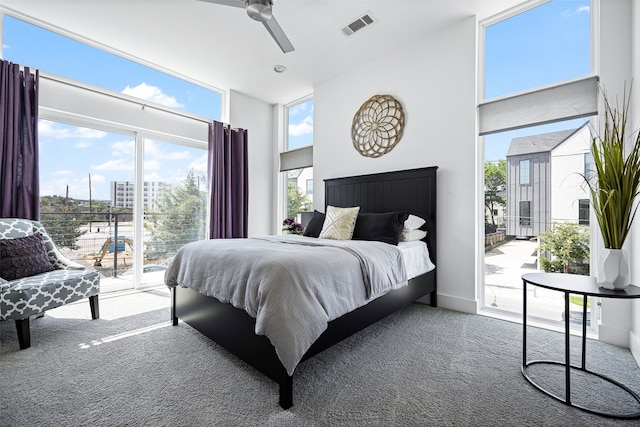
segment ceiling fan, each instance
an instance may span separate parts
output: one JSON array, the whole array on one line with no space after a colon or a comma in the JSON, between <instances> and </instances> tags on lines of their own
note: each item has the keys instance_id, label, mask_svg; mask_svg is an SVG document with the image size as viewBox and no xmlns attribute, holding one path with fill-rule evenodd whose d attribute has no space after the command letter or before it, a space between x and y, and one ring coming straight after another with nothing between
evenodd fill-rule
<instances>
[{"instance_id":1,"label":"ceiling fan","mask_svg":"<svg viewBox=\"0 0 640 427\"><path fill-rule=\"evenodd\" d=\"M230 6L242 8L245 8L248 15L253 19L262 23L274 39L284 53L292 52L295 49L276 20L272 13L273 0L200 0L206 2Z\"/></svg>"}]
</instances>

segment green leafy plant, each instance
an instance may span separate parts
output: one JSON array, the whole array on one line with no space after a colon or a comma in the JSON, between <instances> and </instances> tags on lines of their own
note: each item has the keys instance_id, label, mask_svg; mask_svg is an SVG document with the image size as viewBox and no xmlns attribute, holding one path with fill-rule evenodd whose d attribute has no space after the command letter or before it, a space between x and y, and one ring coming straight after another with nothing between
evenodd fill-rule
<instances>
[{"instance_id":1,"label":"green leafy plant","mask_svg":"<svg viewBox=\"0 0 640 427\"><path fill-rule=\"evenodd\" d=\"M544 253L550 253L554 259L549 259L543 256L540 257L541 268L546 272L551 272L570 273L570 265L575 265L589 258L589 231L588 227L574 223L564 223L555 225L547 231L540 233L539 237L540 243L540 251Z\"/></svg>"},{"instance_id":2,"label":"green leafy plant","mask_svg":"<svg viewBox=\"0 0 640 427\"><path fill-rule=\"evenodd\" d=\"M625 92L621 108L612 106L603 90L604 110L605 115L604 124L604 131L600 133L595 132L591 145L591 151L594 167L593 176L584 176L590 190L593 207L604 242L604 248L621 249L629 232L637 210L633 203L640 192L640 133L636 133L635 139L630 138L631 144L625 149L627 121L630 99L625 86Z\"/></svg>"}]
</instances>

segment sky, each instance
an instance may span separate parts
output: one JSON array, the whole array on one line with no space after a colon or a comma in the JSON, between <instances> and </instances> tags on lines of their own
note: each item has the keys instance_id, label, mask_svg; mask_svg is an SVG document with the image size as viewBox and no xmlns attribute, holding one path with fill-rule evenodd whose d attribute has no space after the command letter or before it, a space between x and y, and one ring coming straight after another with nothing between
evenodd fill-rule
<instances>
[{"instance_id":1,"label":"sky","mask_svg":"<svg viewBox=\"0 0 640 427\"><path fill-rule=\"evenodd\" d=\"M590 12L588 0L555 0L487 28L486 35L485 100L546 85L589 75L590 71ZM585 120L574 120L569 122L548 125L491 135L485 137L485 161L493 161L504 159L512 138L569 129L578 128Z\"/></svg>"},{"instance_id":2,"label":"sky","mask_svg":"<svg viewBox=\"0 0 640 427\"><path fill-rule=\"evenodd\" d=\"M590 71L589 0L554 0L533 10L489 27L486 33L486 99L587 75ZM2 52L4 59L34 68L214 119L220 120L220 95L215 92L15 19L5 16ZM89 176L93 199L108 200L110 181L133 181L134 143L132 136L50 122L39 122L41 195L64 195L68 189L70 198L89 199ZM145 181L180 182L190 168L206 174L206 153L202 150L156 141L146 141L145 146ZM515 137L579 127L582 120L485 136L485 159L490 162L505 158L510 141ZM289 108L289 150L313 143L313 98Z\"/></svg>"},{"instance_id":3,"label":"sky","mask_svg":"<svg viewBox=\"0 0 640 427\"><path fill-rule=\"evenodd\" d=\"M2 54L4 59L52 74L69 78L216 120L220 120L221 98L219 93L185 81L93 47L29 24L5 15ZM91 198L99 200L109 200L111 181L133 181L135 144L133 136L74 126L40 119L39 127L41 195L66 195L78 199L88 199L91 182ZM206 151L155 140L146 140L145 144L144 181L181 182L191 168L206 175L207 168ZM313 99L290 108L290 149L312 144L313 128Z\"/></svg>"}]
</instances>

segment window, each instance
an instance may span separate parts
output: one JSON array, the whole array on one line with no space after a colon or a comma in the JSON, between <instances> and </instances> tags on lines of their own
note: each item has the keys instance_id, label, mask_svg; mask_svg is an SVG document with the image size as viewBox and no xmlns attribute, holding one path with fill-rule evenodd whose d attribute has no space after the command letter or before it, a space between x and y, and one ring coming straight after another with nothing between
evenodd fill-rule
<instances>
[{"instance_id":1,"label":"window","mask_svg":"<svg viewBox=\"0 0 640 427\"><path fill-rule=\"evenodd\" d=\"M221 98L219 93L8 16L4 14L2 57L7 60L40 70L42 79L65 95L63 104L52 99L48 105L40 104L39 140L40 146L40 188L41 202L64 200L80 201L71 211L88 212L88 233L78 238L78 249L71 255L91 260L116 233L131 242L124 253L104 255L99 270L103 275L102 287L113 290L124 285L122 281L108 281L112 276L134 267L137 271L150 260L160 264L168 262L173 248L163 244L182 233L182 243L203 238L202 220L204 204L189 198L189 207L191 226L188 236L174 224L186 222L175 215L183 206L165 203L163 192L183 188L201 196L206 193L207 183L198 172L206 168L206 142L188 137L206 125L206 118L220 119ZM115 109L112 105L133 105L130 97L140 98L140 103L158 107L145 110L144 121L137 115L127 115L125 124L117 115L109 117ZM101 107L108 100L112 108L97 108L89 113L71 110L83 104L72 100L90 97L94 105ZM52 212L41 211L53 218L65 210L58 207ZM167 140L162 142L152 139L152 135L163 135Z\"/></svg>"},{"instance_id":2,"label":"window","mask_svg":"<svg viewBox=\"0 0 640 427\"><path fill-rule=\"evenodd\" d=\"M530 160L521 160L519 163L519 171L520 185L529 185L530 183Z\"/></svg>"},{"instance_id":3,"label":"window","mask_svg":"<svg viewBox=\"0 0 640 427\"><path fill-rule=\"evenodd\" d=\"M285 149L280 155L280 171L285 174L284 181L288 184L284 190L286 210L285 217L292 217L301 223L301 212L308 212L313 210L313 98L308 98L285 107L285 118L287 129L285 144Z\"/></svg>"},{"instance_id":4,"label":"window","mask_svg":"<svg viewBox=\"0 0 640 427\"><path fill-rule=\"evenodd\" d=\"M486 45L485 54L485 98L492 98L510 94L588 75L591 69L590 40L590 0L553 0L486 27L485 32Z\"/></svg>"},{"instance_id":5,"label":"window","mask_svg":"<svg viewBox=\"0 0 640 427\"><path fill-rule=\"evenodd\" d=\"M589 153L584 153L584 167L583 174L586 178L590 178L591 176L592 171L591 160L591 154Z\"/></svg>"},{"instance_id":6,"label":"window","mask_svg":"<svg viewBox=\"0 0 640 427\"><path fill-rule=\"evenodd\" d=\"M530 201L520 201L519 204L519 222L520 226L531 226L530 207Z\"/></svg>"},{"instance_id":7,"label":"window","mask_svg":"<svg viewBox=\"0 0 640 427\"><path fill-rule=\"evenodd\" d=\"M578 214L579 218L579 224L582 225L589 225L590 221L590 200L588 199L580 199L579 202L579 210Z\"/></svg>"},{"instance_id":8,"label":"window","mask_svg":"<svg viewBox=\"0 0 640 427\"><path fill-rule=\"evenodd\" d=\"M137 97L165 106L216 119L220 119L221 98L219 93L194 84L124 58L104 51L79 41L63 36L4 14L4 26L2 54L4 59L50 73L93 85L113 91Z\"/></svg>"},{"instance_id":9,"label":"window","mask_svg":"<svg viewBox=\"0 0 640 427\"><path fill-rule=\"evenodd\" d=\"M313 98L286 107L287 121L288 128L286 146L286 151L306 147L313 145Z\"/></svg>"}]
</instances>

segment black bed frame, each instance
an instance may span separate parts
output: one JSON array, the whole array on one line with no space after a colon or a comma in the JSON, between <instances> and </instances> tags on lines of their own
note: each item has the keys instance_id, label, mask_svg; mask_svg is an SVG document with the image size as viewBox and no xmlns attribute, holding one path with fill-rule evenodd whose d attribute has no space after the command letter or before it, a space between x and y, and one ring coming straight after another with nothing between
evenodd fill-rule
<instances>
[{"instance_id":1,"label":"black bed frame","mask_svg":"<svg viewBox=\"0 0 640 427\"><path fill-rule=\"evenodd\" d=\"M277 356L274 348L267 337L255 335L255 320L244 311L187 288L177 286L172 289L172 323L177 326L179 318L279 384L279 405L286 410L293 405L293 377L289 375ZM428 220L423 229L427 230L426 240L432 261L437 265L436 188L436 167L424 168L325 180L325 207L329 205L341 207L360 206L360 212L378 212L407 211ZM408 286L392 291L351 312L330 322L327 328L303 357L304 361L394 312L427 295L431 306L437 306L436 269L409 281Z\"/></svg>"}]
</instances>

